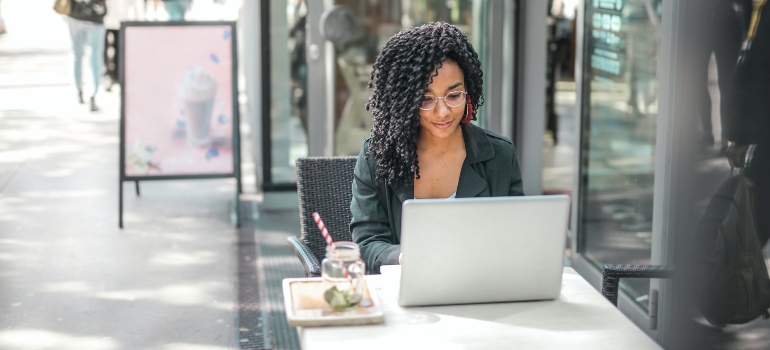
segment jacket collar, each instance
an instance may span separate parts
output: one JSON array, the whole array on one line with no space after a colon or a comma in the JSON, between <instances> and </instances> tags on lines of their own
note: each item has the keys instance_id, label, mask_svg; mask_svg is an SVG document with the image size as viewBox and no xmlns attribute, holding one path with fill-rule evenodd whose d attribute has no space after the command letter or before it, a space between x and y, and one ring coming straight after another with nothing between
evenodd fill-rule
<instances>
[{"instance_id":1,"label":"jacket collar","mask_svg":"<svg viewBox=\"0 0 770 350\"><path fill-rule=\"evenodd\" d=\"M462 125L462 130L465 142L466 152L466 158L465 163L472 164L489 160L494 158L495 154L495 151L484 130L481 128L472 124Z\"/></svg>"},{"instance_id":2,"label":"jacket collar","mask_svg":"<svg viewBox=\"0 0 770 350\"><path fill-rule=\"evenodd\" d=\"M466 151L466 157L462 166L457 189L457 198L470 197L474 197L484 191L487 187L487 183L485 179L474 170L471 166L473 164L493 159L495 155L494 149L483 129L472 124L461 125ZM414 185L401 185L392 188L401 202L414 198Z\"/></svg>"}]
</instances>

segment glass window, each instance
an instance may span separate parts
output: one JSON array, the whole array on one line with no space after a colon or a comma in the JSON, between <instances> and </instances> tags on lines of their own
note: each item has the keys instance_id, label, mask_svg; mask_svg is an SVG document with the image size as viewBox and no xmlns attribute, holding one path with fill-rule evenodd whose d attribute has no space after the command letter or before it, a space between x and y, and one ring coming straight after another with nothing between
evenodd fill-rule
<instances>
[{"instance_id":1,"label":"glass window","mask_svg":"<svg viewBox=\"0 0 770 350\"><path fill-rule=\"evenodd\" d=\"M307 137L307 67L305 55L305 48L307 8L304 0L269 0L270 22L269 26L270 56L269 68L270 80L270 136L269 159L264 159L265 175L264 183L277 184L296 183L295 160L308 155Z\"/></svg>"},{"instance_id":2,"label":"glass window","mask_svg":"<svg viewBox=\"0 0 770 350\"><path fill-rule=\"evenodd\" d=\"M578 229L578 251L599 268L604 264L649 264L651 256L653 193L656 123L658 112L658 92L657 65L661 17L661 0L586 0L583 97L581 161L580 168L580 201ZM622 288L646 308L650 280L644 279L623 280Z\"/></svg>"},{"instance_id":3,"label":"glass window","mask_svg":"<svg viewBox=\"0 0 770 350\"><path fill-rule=\"evenodd\" d=\"M547 66L545 142L543 153L543 172L542 181L544 194L571 194L573 186L575 167L575 140L577 133L574 116L577 105L576 84L575 80L576 20L578 0L552 0L548 18L548 37Z\"/></svg>"},{"instance_id":4,"label":"glass window","mask_svg":"<svg viewBox=\"0 0 770 350\"><path fill-rule=\"evenodd\" d=\"M486 57L487 47L485 31L487 21L485 12L487 0L392 0L388 1L338 0L334 4L346 6L355 13L359 26L359 31L350 42L336 49L335 112L335 155L357 155L365 138L369 135L372 125L372 118L370 112L364 109L370 92L367 86L375 59L388 39L403 29L440 20L456 25L468 35L482 62L482 69L486 71ZM484 126L484 119L481 115L477 124Z\"/></svg>"}]
</instances>

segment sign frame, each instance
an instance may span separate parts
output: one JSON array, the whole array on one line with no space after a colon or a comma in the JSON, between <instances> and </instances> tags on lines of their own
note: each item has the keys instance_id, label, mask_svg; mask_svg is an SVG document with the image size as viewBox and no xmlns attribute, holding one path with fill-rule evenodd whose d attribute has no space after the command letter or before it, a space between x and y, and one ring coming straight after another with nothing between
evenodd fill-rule
<instances>
[{"instance_id":1,"label":"sign frame","mask_svg":"<svg viewBox=\"0 0 770 350\"><path fill-rule=\"evenodd\" d=\"M242 192L240 138L240 132L239 128L240 122L238 79L238 42L236 21L209 21L175 22L135 21L121 22L118 45L119 67L119 80L121 87L119 158L119 228L123 229L123 183L132 181L136 183L136 195L140 196L139 181L179 180L194 179L211 179L236 178L235 209L235 225L240 227L240 209L239 196ZM202 26L230 26L231 53L232 63L232 139L231 143L233 162L232 172L219 174L189 174L140 176L126 174L126 98L126 52L125 47L126 29L132 27L200 27Z\"/></svg>"}]
</instances>

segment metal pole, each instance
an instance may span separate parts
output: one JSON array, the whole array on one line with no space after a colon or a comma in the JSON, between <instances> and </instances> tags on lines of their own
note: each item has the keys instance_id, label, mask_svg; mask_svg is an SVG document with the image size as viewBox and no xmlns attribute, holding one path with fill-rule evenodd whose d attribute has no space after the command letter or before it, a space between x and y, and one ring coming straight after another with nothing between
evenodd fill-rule
<instances>
[{"instance_id":1,"label":"metal pole","mask_svg":"<svg viewBox=\"0 0 770 350\"><path fill-rule=\"evenodd\" d=\"M327 115L330 109L326 106L328 90L327 79L334 79L326 76L326 62L328 58L326 52L328 46L320 33L320 19L324 9L324 1L307 1L307 37L306 41L307 49L307 86L309 92L307 96L308 112L308 156L325 156L327 145Z\"/></svg>"},{"instance_id":2,"label":"metal pole","mask_svg":"<svg viewBox=\"0 0 770 350\"><path fill-rule=\"evenodd\" d=\"M123 212L123 182L121 178L119 181L119 228L122 229L123 227L123 220L122 216Z\"/></svg>"},{"instance_id":3,"label":"metal pole","mask_svg":"<svg viewBox=\"0 0 770 350\"><path fill-rule=\"evenodd\" d=\"M240 208L239 191L241 186L240 182L240 178L237 178L234 209L235 211L235 225L238 229L241 225L240 214Z\"/></svg>"}]
</instances>

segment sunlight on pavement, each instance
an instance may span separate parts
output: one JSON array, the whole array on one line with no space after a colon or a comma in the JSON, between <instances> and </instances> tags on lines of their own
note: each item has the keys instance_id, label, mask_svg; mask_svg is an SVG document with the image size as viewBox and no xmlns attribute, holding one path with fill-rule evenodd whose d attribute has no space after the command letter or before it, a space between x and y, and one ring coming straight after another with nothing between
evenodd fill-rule
<instances>
[{"instance_id":1,"label":"sunlight on pavement","mask_svg":"<svg viewBox=\"0 0 770 350\"><path fill-rule=\"evenodd\" d=\"M43 176L48 177L64 177L72 175L75 171L72 169L61 169L59 170L58 170L43 172Z\"/></svg>"},{"instance_id":2,"label":"sunlight on pavement","mask_svg":"<svg viewBox=\"0 0 770 350\"><path fill-rule=\"evenodd\" d=\"M89 198L98 197L106 195L106 191L102 189L90 189L88 190L69 190L47 191L34 191L22 192L20 195L24 197L33 198L60 199L77 198Z\"/></svg>"},{"instance_id":3,"label":"sunlight on pavement","mask_svg":"<svg viewBox=\"0 0 770 350\"><path fill-rule=\"evenodd\" d=\"M168 344L161 348L161 350L227 350L231 348L225 347L205 345L199 345L184 343L171 343L173 344Z\"/></svg>"},{"instance_id":4,"label":"sunlight on pavement","mask_svg":"<svg viewBox=\"0 0 770 350\"><path fill-rule=\"evenodd\" d=\"M191 252L165 252L157 254L150 260L152 263L160 265L179 266L202 265L206 265L213 264L218 262L218 257L214 252L208 251L195 251Z\"/></svg>"},{"instance_id":5,"label":"sunlight on pavement","mask_svg":"<svg viewBox=\"0 0 770 350\"><path fill-rule=\"evenodd\" d=\"M61 292L76 293L88 292L93 289L87 282L81 281L64 281L66 282L49 283L42 286L41 291L44 292L52 292L63 293Z\"/></svg>"},{"instance_id":6,"label":"sunlight on pavement","mask_svg":"<svg viewBox=\"0 0 770 350\"><path fill-rule=\"evenodd\" d=\"M215 282L202 282L195 284L185 284L166 286L155 289L140 289L113 291L99 292L93 293L93 296L104 299L132 301L141 300L148 300L173 305L188 305L209 306L217 294L222 290L229 290L230 286L226 284Z\"/></svg>"},{"instance_id":7,"label":"sunlight on pavement","mask_svg":"<svg viewBox=\"0 0 770 350\"><path fill-rule=\"evenodd\" d=\"M15 329L11 330L0 331L0 348L4 349L25 350L59 350L63 349L92 350L106 350L119 349L120 347L116 341L107 337L99 337L77 336L43 330L29 329Z\"/></svg>"},{"instance_id":8,"label":"sunlight on pavement","mask_svg":"<svg viewBox=\"0 0 770 350\"><path fill-rule=\"evenodd\" d=\"M183 284L166 286L155 289L137 289L104 291L102 287L83 281L61 281L63 282L47 283L40 287L40 291L44 293L68 293L82 295L88 295L98 298L109 300L135 302L144 300L172 305L196 305L200 307L205 307L226 310L233 306L228 302L217 300L216 295L229 288L227 284L211 281L202 281L195 284Z\"/></svg>"},{"instance_id":9,"label":"sunlight on pavement","mask_svg":"<svg viewBox=\"0 0 770 350\"><path fill-rule=\"evenodd\" d=\"M43 260L39 257L35 256L31 254L13 253L0 253L0 261L4 261L16 263L18 264L23 263L37 262Z\"/></svg>"},{"instance_id":10,"label":"sunlight on pavement","mask_svg":"<svg viewBox=\"0 0 770 350\"><path fill-rule=\"evenodd\" d=\"M21 240L6 238L4 239L0 239L0 246L7 245L5 246L28 247L40 247L47 243L45 243L37 241L27 240Z\"/></svg>"}]
</instances>

